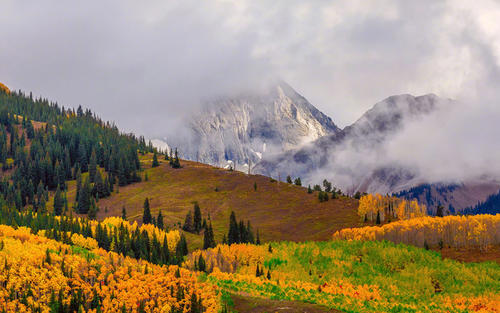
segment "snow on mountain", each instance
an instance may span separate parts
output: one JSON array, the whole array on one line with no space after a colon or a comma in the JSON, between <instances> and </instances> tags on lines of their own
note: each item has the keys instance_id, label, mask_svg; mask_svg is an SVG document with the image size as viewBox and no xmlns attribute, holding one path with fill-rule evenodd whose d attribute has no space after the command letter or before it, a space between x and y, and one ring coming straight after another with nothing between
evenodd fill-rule
<instances>
[{"instance_id":1,"label":"snow on mountain","mask_svg":"<svg viewBox=\"0 0 500 313\"><path fill-rule=\"evenodd\" d=\"M283 82L279 82L263 92L242 94L236 97L220 97L204 103L202 110L191 115L185 124L187 129L176 134L166 134L168 144L172 147L178 147L181 156L188 159L223 167L233 162L237 169L246 170L243 166L254 165L267 155L271 155L295 148L324 136L336 133L340 131L330 118L317 109L287 84Z\"/></svg>"}]
</instances>

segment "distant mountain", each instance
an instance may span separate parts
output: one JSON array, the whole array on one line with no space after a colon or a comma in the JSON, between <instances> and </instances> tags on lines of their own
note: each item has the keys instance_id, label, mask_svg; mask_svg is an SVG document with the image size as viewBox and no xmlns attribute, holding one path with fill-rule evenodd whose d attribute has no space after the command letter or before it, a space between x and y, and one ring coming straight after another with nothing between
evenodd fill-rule
<instances>
[{"instance_id":1,"label":"distant mountain","mask_svg":"<svg viewBox=\"0 0 500 313\"><path fill-rule=\"evenodd\" d=\"M464 210L463 211L464 214L469 214L473 215L476 214L499 214L500 212L500 190L499 192L491 195L484 201L479 203L474 206L469 207Z\"/></svg>"},{"instance_id":2,"label":"distant mountain","mask_svg":"<svg viewBox=\"0 0 500 313\"><path fill-rule=\"evenodd\" d=\"M490 212L500 212L500 194L497 193L500 189L500 182L488 179L473 181L457 184L444 184L440 183L434 184L424 184L413 187L407 190L400 191L394 195L408 199L416 199L421 203L427 206L429 213L435 213L438 205L442 205L447 213L451 214L460 212L465 213L474 214Z\"/></svg>"},{"instance_id":3,"label":"distant mountain","mask_svg":"<svg viewBox=\"0 0 500 313\"><path fill-rule=\"evenodd\" d=\"M382 144L397 134L402 130L405 123L433 112L438 105L447 105L452 101L443 99L431 94L416 97L409 95L400 95L392 96L376 104L353 124L336 133L325 136L300 148L264 158L254 169L255 173L260 173L274 177L289 175L301 177L306 180L313 180L322 177L337 177L341 188L350 191L382 192L386 193L396 190L415 177L412 169L401 168L394 164L389 164L385 167L368 167L364 170L360 170L360 166L368 166L353 163L353 155L360 159L367 158L375 153L383 154L383 151L378 151ZM368 164L371 160L365 160ZM381 166L377 164L373 166Z\"/></svg>"},{"instance_id":4,"label":"distant mountain","mask_svg":"<svg viewBox=\"0 0 500 313\"><path fill-rule=\"evenodd\" d=\"M236 164L237 169L246 170L248 165L252 166L258 162L265 156L295 148L324 136L338 133L340 130L330 118L317 109L285 82L279 82L262 92L241 94L235 97L222 97L206 102L201 110L190 117L186 124L186 129L175 134L166 135L166 141L170 147L178 147L182 157L188 159L218 166L227 166L231 163Z\"/></svg>"}]
</instances>

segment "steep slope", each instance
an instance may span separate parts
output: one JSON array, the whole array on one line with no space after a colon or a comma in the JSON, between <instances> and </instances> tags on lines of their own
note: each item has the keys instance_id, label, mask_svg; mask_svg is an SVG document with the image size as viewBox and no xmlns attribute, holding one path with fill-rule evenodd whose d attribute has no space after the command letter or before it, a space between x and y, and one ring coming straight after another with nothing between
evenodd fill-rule
<instances>
[{"instance_id":1,"label":"steep slope","mask_svg":"<svg viewBox=\"0 0 500 313\"><path fill-rule=\"evenodd\" d=\"M166 140L170 147L178 147L183 158L223 167L228 165L228 161L235 162L238 167L256 164L265 155L282 152L289 149L295 148L326 135L337 133L339 130L332 120L318 110L299 94L284 82L279 82L263 92L242 94L236 97L221 97L205 103L201 111L192 115L186 123L188 129L184 132L180 131L167 137Z\"/></svg>"},{"instance_id":2,"label":"steep slope","mask_svg":"<svg viewBox=\"0 0 500 313\"><path fill-rule=\"evenodd\" d=\"M317 180L321 177L331 177L341 188L351 191L359 190L364 191L375 191L380 188L390 190L403 182L413 177L411 170L396 168L382 168L370 167L363 163L370 163L369 158L378 153L382 144L401 130L405 123L419 118L435 110L437 106L448 104L452 101L441 99L434 95L431 94L417 97L406 95L392 96L376 104L357 121L340 132L320 138L300 149L286 152L266 158L255 167L254 172L276 177L286 175L299 176L312 181ZM367 167L364 171L360 171L360 166Z\"/></svg>"}]
</instances>

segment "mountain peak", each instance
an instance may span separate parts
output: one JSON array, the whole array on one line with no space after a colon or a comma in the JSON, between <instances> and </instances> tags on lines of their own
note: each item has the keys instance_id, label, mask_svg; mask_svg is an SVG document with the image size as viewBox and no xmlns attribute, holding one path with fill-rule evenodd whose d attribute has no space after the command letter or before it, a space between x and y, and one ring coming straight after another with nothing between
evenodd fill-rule
<instances>
[{"instance_id":1,"label":"mountain peak","mask_svg":"<svg viewBox=\"0 0 500 313\"><path fill-rule=\"evenodd\" d=\"M278 153L295 148L324 136L341 131L330 118L316 108L284 81L277 80L261 91L246 92L235 96L223 96L206 102L200 112L191 115L185 124L189 126L187 139L183 138L166 136L170 146L177 146L186 158L224 167L230 161L240 165L256 164L263 155Z\"/></svg>"}]
</instances>

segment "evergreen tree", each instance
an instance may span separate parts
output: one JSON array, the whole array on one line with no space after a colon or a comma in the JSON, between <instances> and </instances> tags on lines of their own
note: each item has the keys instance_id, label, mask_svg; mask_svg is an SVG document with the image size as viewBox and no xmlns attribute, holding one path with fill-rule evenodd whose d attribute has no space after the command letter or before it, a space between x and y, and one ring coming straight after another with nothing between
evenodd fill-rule
<instances>
[{"instance_id":1,"label":"evergreen tree","mask_svg":"<svg viewBox=\"0 0 500 313\"><path fill-rule=\"evenodd\" d=\"M197 202L195 202L194 205L194 212L193 221L194 231L197 233L199 233L202 227L202 217L201 210Z\"/></svg>"},{"instance_id":2,"label":"evergreen tree","mask_svg":"<svg viewBox=\"0 0 500 313\"><path fill-rule=\"evenodd\" d=\"M172 165L173 168L180 168L181 166L180 161L178 155L178 151L176 147L175 152L175 157L173 162Z\"/></svg>"},{"instance_id":3,"label":"evergreen tree","mask_svg":"<svg viewBox=\"0 0 500 313\"><path fill-rule=\"evenodd\" d=\"M381 222L380 211L377 211L376 222L376 224L381 224Z\"/></svg>"},{"instance_id":4,"label":"evergreen tree","mask_svg":"<svg viewBox=\"0 0 500 313\"><path fill-rule=\"evenodd\" d=\"M153 156L152 167L155 168L153 167L158 167L159 165L158 159L157 157L157 153L155 149Z\"/></svg>"},{"instance_id":5,"label":"evergreen tree","mask_svg":"<svg viewBox=\"0 0 500 313\"><path fill-rule=\"evenodd\" d=\"M308 194L312 194L313 192L313 191L310 185L308 185Z\"/></svg>"},{"instance_id":6,"label":"evergreen tree","mask_svg":"<svg viewBox=\"0 0 500 313\"><path fill-rule=\"evenodd\" d=\"M152 216L150 211L150 207L149 200L147 197L144 202L143 209L144 209L143 216L143 224L151 224L152 222Z\"/></svg>"},{"instance_id":7,"label":"evergreen tree","mask_svg":"<svg viewBox=\"0 0 500 313\"><path fill-rule=\"evenodd\" d=\"M236 219L236 217L234 211L232 211L230 216L229 229L227 238L229 246L230 245L234 243L240 243L240 233Z\"/></svg>"},{"instance_id":8,"label":"evergreen tree","mask_svg":"<svg viewBox=\"0 0 500 313\"><path fill-rule=\"evenodd\" d=\"M332 187L332 183L325 179L324 178L323 184L325 191L325 192L329 193L327 192L331 192Z\"/></svg>"},{"instance_id":9,"label":"evergreen tree","mask_svg":"<svg viewBox=\"0 0 500 313\"><path fill-rule=\"evenodd\" d=\"M124 220L127 220L127 216L126 209L125 207L122 207L122 214L121 218Z\"/></svg>"},{"instance_id":10,"label":"evergreen tree","mask_svg":"<svg viewBox=\"0 0 500 313\"><path fill-rule=\"evenodd\" d=\"M93 149L91 155L89 164L88 169L90 182L93 183L95 182L95 178L97 170L97 159L95 149Z\"/></svg>"},{"instance_id":11,"label":"evergreen tree","mask_svg":"<svg viewBox=\"0 0 500 313\"><path fill-rule=\"evenodd\" d=\"M436 210L436 217L443 217L444 215L444 208L441 204L439 205L438 206Z\"/></svg>"},{"instance_id":12,"label":"evergreen tree","mask_svg":"<svg viewBox=\"0 0 500 313\"><path fill-rule=\"evenodd\" d=\"M60 216L62 212L64 205L64 199L62 198L61 191L59 186L58 184L54 198L54 214L58 216Z\"/></svg>"},{"instance_id":13,"label":"evergreen tree","mask_svg":"<svg viewBox=\"0 0 500 313\"><path fill-rule=\"evenodd\" d=\"M186 215L184 223L182 229L185 231L190 232L194 232L194 225L193 220L192 213L190 210Z\"/></svg>"},{"instance_id":14,"label":"evergreen tree","mask_svg":"<svg viewBox=\"0 0 500 313\"><path fill-rule=\"evenodd\" d=\"M86 178L80 190L78 197L78 206L77 206L79 214L87 214L88 210L90 209L91 201L91 195L90 184L88 178Z\"/></svg>"},{"instance_id":15,"label":"evergreen tree","mask_svg":"<svg viewBox=\"0 0 500 313\"><path fill-rule=\"evenodd\" d=\"M164 222L163 217L161 211L161 210L160 208L156 221L156 225L159 229L163 229L164 227Z\"/></svg>"},{"instance_id":16,"label":"evergreen tree","mask_svg":"<svg viewBox=\"0 0 500 313\"><path fill-rule=\"evenodd\" d=\"M88 213L88 218L91 219L95 219L97 215L98 207L97 209L96 203L94 198L91 199L91 204Z\"/></svg>"},{"instance_id":17,"label":"evergreen tree","mask_svg":"<svg viewBox=\"0 0 500 313\"><path fill-rule=\"evenodd\" d=\"M210 222L205 230L204 234L204 238L203 243L204 241L203 249L213 248L217 245L216 244L214 237L213 230L211 222Z\"/></svg>"},{"instance_id":18,"label":"evergreen tree","mask_svg":"<svg viewBox=\"0 0 500 313\"><path fill-rule=\"evenodd\" d=\"M288 175L286 179L286 182L290 184L292 184L292 179L290 175Z\"/></svg>"},{"instance_id":19,"label":"evergreen tree","mask_svg":"<svg viewBox=\"0 0 500 313\"><path fill-rule=\"evenodd\" d=\"M295 185L300 186L302 185L300 177L297 177L294 182Z\"/></svg>"}]
</instances>

